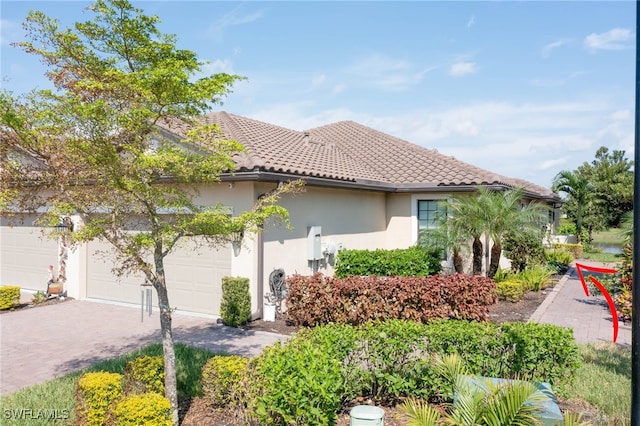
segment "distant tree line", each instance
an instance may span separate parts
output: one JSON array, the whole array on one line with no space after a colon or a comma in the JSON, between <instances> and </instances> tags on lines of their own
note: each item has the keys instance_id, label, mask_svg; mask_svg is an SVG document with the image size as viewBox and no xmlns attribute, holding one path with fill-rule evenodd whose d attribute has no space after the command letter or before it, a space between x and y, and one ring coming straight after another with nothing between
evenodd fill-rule
<instances>
[{"instance_id":1,"label":"distant tree line","mask_svg":"<svg viewBox=\"0 0 640 426\"><path fill-rule=\"evenodd\" d=\"M590 162L585 162L573 171L563 170L555 176L552 187L554 191L566 194L565 202L561 211L575 224L577 237L580 243L586 238L587 242L591 242L593 233L599 231L613 227L617 228L621 226L627 214L633 210L633 161L626 158L624 150L615 150L611 151L606 147L600 147L595 154L595 159Z\"/></svg>"}]
</instances>

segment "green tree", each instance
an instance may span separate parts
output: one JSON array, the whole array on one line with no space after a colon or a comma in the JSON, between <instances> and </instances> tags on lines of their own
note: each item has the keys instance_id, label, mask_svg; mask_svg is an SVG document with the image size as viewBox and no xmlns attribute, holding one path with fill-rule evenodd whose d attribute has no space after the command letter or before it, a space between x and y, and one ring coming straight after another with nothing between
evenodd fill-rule
<instances>
[{"instance_id":1,"label":"green tree","mask_svg":"<svg viewBox=\"0 0 640 426\"><path fill-rule=\"evenodd\" d=\"M490 262L487 273L488 277L493 278L499 267L499 263L502 252L502 241L509 233L518 232L531 232L538 235L542 239L541 231L547 222L547 215L544 207L536 203L529 203L523 204L523 197L524 193L521 187L505 191L494 191L484 187L480 189L478 198L483 208L485 217L484 222L484 229L492 241Z\"/></svg>"},{"instance_id":2,"label":"green tree","mask_svg":"<svg viewBox=\"0 0 640 426\"><path fill-rule=\"evenodd\" d=\"M480 275L482 271L483 244L481 238L485 228L485 217L482 204L477 196L466 194L454 197L444 205L447 213L446 217L440 228L440 234L444 239L448 241L443 247L451 246L455 247L463 241L472 240L471 248L472 256L472 275ZM459 254L461 250L456 250Z\"/></svg>"},{"instance_id":3,"label":"green tree","mask_svg":"<svg viewBox=\"0 0 640 426\"><path fill-rule=\"evenodd\" d=\"M553 191L558 192L564 192L569 197L567 202L571 204L564 208L568 215L574 222L576 226L576 236L580 244L582 237L582 232L585 210L592 201L593 193L593 187L580 173L564 170L555 176L552 186Z\"/></svg>"},{"instance_id":4,"label":"green tree","mask_svg":"<svg viewBox=\"0 0 640 426\"><path fill-rule=\"evenodd\" d=\"M96 15L92 21L78 23L72 28L60 29L57 21L37 11L30 13L25 22L27 41L18 44L27 52L38 56L48 68L47 75L55 86L56 91L34 91L23 97L3 90L0 94L0 178L0 206L4 214L46 208L41 225L57 224L61 215L78 215L83 223L67 237L74 244L99 239L113 244L116 260L114 270L117 274L142 273L155 289L158 296L165 371L165 394L171 403L174 425L178 422L175 359L171 322L172 316L163 261L183 238L190 238L204 244L227 244L233 231L258 232L270 217L286 221L289 213L275 203L282 194L297 189L297 184L286 185L262 198L250 210L233 217L221 206L202 207L197 203L198 189L220 179L221 173L235 170L232 155L244 149L239 143L224 139L217 127L200 123L196 119L227 95L232 84L242 77L220 73L202 77L201 65L194 52L176 48L176 36L163 34L157 29L158 17L145 15L126 0L97 0L90 9ZM171 144L162 137L156 125L165 123L184 124L191 129L182 141Z\"/></svg>"},{"instance_id":5,"label":"green tree","mask_svg":"<svg viewBox=\"0 0 640 426\"><path fill-rule=\"evenodd\" d=\"M450 230L455 243L465 239L472 239L472 271L475 276L481 274L483 245L481 238L484 234L492 239L490 263L487 268L487 277L493 277L498 269L502 250L502 241L509 232L530 231L534 230L539 232L546 223L546 212L542 207L534 203L523 205L523 190L519 188L503 191L497 191L484 187L479 187L477 194L454 197L447 205L447 220L446 229Z\"/></svg>"},{"instance_id":6,"label":"green tree","mask_svg":"<svg viewBox=\"0 0 640 426\"><path fill-rule=\"evenodd\" d=\"M625 157L625 151L621 150L609 151L608 147L600 147L595 154L595 159L590 163L584 163L577 168L577 173L590 183L593 189L596 208L596 213L600 215L597 222L604 223L603 228L610 227L619 227L625 213L633 209L633 162Z\"/></svg>"}]
</instances>

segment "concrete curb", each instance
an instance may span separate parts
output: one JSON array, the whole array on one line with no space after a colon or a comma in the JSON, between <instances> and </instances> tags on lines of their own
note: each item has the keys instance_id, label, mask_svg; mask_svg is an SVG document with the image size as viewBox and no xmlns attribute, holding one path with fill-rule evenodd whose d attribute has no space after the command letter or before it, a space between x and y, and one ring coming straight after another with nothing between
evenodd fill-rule
<instances>
[{"instance_id":1,"label":"concrete curb","mask_svg":"<svg viewBox=\"0 0 640 426\"><path fill-rule=\"evenodd\" d=\"M555 298L564 286L570 277L575 268L572 263L569 267L563 276L558 283L550 292L542 303L531 316L529 319L529 322L540 322L542 317L548 309L553 302Z\"/></svg>"}]
</instances>

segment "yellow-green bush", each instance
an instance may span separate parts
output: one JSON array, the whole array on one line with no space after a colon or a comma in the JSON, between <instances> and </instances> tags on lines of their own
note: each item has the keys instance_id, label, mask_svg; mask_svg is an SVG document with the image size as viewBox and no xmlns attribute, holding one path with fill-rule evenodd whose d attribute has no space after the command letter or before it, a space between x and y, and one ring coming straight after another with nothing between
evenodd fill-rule
<instances>
[{"instance_id":1,"label":"yellow-green bush","mask_svg":"<svg viewBox=\"0 0 640 426\"><path fill-rule=\"evenodd\" d=\"M76 386L76 404L75 408L77 424L93 426L101 426L105 424L106 413L114 402L123 395L122 375L117 373L97 372L92 373L87 373L80 377Z\"/></svg>"},{"instance_id":2,"label":"yellow-green bush","mask_svg":"<svg viewBox=\"0 0 640 426\"><path fill-rule=\"evenodd\" d=\"M526 285L522 281L512 278L507 280L497 283L497 294L501 297L508 301L516 302L522 299L527 290Z\"/></svg>"},{"instance_id":3,"label":"yellow-green bush","mask_svg":"<svg viewBox=\"0 0 640 426\"><path fill-rule=\"evenodd\" d=\"M114 408L108 413L107 425L128 426L172 426L171 415L172 412L169 400L160 394L153 392L148 393L129 395L123 398L115 404Z\"/></svg>"},{"instance_id":4,"label":"yellow-green bush","mask_svg":"<svg viewBox=\"0 0 640 426\"><path fill-rule=\"evenodd\" d=\"M573 255L574 259L579 259L583 257L583 246L580 244L570 244L558 243L554 243L553 246L554 249L561 249L569 252Z\"/></svg>"},{"instance_id":5,"label":"yellow-green bush","mask_svg":"<svg viewBox=\"0 0 640 426\"><path fill-rule=\"evenodd\" d=\"M16 305L20 302L20 286L0 286L0 310L9 309Z\"/></svg>"},{"instance_id":6,"label":"yellow-green bush","mask_svg":"<svg viewBox=\"0 0 640 426\"><path fill-rule=\"evenodd\" d=\"M141 356L127 363L124 374L125 384L125 390L126 394L139 394L153 392L164 396L164 362L162 356Z\"/></svg>"},{"instance_id":7,"label":"yellow-green bush","mask_svg":"<svg viewBox=\"0 0 640 426\"><path fill-rule=\"evenodd\" d=\"M240 356L215 356L207 361L202 370L202 376L201 383L204 396L212 405L219 406L226 406L232 401L238 389L238 385L243 377L247 368L248 359Z\"/></svg>"}]
</instances>

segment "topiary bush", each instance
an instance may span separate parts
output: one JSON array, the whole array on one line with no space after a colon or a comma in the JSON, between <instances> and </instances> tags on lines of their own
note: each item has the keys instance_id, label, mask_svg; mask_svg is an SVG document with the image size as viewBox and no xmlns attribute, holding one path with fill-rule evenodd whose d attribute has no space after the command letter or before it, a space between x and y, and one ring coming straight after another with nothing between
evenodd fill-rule
<instances>
[{"instance_id":1,"label":"topiary bush","mask_svg":"<svg viewBox=\"0 0 640 426\"><path fill-rule=\"evenodd\" d=\"M6 285L4 286L0 286L0 310L9 309L20 303L20 286L10 286Z\"/></svg>"},{"instance_id":2,"label":"topiary bush","mask_svg":"<svg viewBox=\"0 0 640 426\"><path fill-rule=\"evenodd\" d=\"M96 372L94 373L87 373L79 378L76 386L75 401L76 424L80 425L101 426L105 424L107 411L116 400L122 396L123 392L123 385L122 387L123 375L116 373Z\"/></svg>"},{"instance_id":3,"label":"topiary bush","mask_svg":"<svg viewBox=\"0 0 640 426\"><path fill-rule=\"evenodd\" d=\"M222 277L222 298L220 310L223 323L230 326L235 327L246 324L250 320L251 312L251 299L249 291L249 279L241 277Z\"/></svg>"},{"instance_id":4,"label":"topiary bush","mask_svg":"<svg viewBox=\"0 0 640 426\"><path fill-rule=\"evenodd\" d=\"M201 385L203 393L203 397L213 406L224 407L233 401L238 394L240 383L245 374L247 367L248 359L244 357L232 355L219 355L209 359L202 369Z\"/></svg>"},{"instance_id":5,"label":"topiary bush","mask_svg":"<svg viewBox=\"0 0 640 426\"><path fill-rule=\"evenodd\" d=\"M162 356L142 356L129 361L126 365L124 374L125 386L125 394L140 394L152 392L164 395L164 380L165 376L164 369L164 361Z\"/></svg>"},{"instance_id":6,"label":"topiary bush","mask_svg":"<svg viewBox=\"0 0 640 426\"><path fill-rule=\"evenodd\" d=\"M541 263L544 259L544 248L542 242L541 233L521 230L517 232L510 233L504 238L503 245L503 250L504 254L511 262L511 267L513 271L518 272L523 271L532 264Z\"/></svg>"},{"instance_id":7,"label":"topiary bush","mask_svg":"<svg viewBox=\"0 0 640 426\"><path fill-rule=\"evenodd\" d=\"M438 273L441 269L441 259L440 250L430 249L420 246L414 246L406 249L380 250L341 250L338 255L334 272L335 276L343 278L349 276L426 276Z\"/></svg>"},{"instance_id":8,"label":"topiary bush","mask_svg":"<svg viewBox=\"0 0 640 426\"><path fill-rule=\"evenodd\" d=\"M116 403L113 408L107 415L106 425L113 426L172 426L172 412L169 400L163 396L154 392L149 393L135 394L126 396Z\"/></svg>"}]
</instances>

